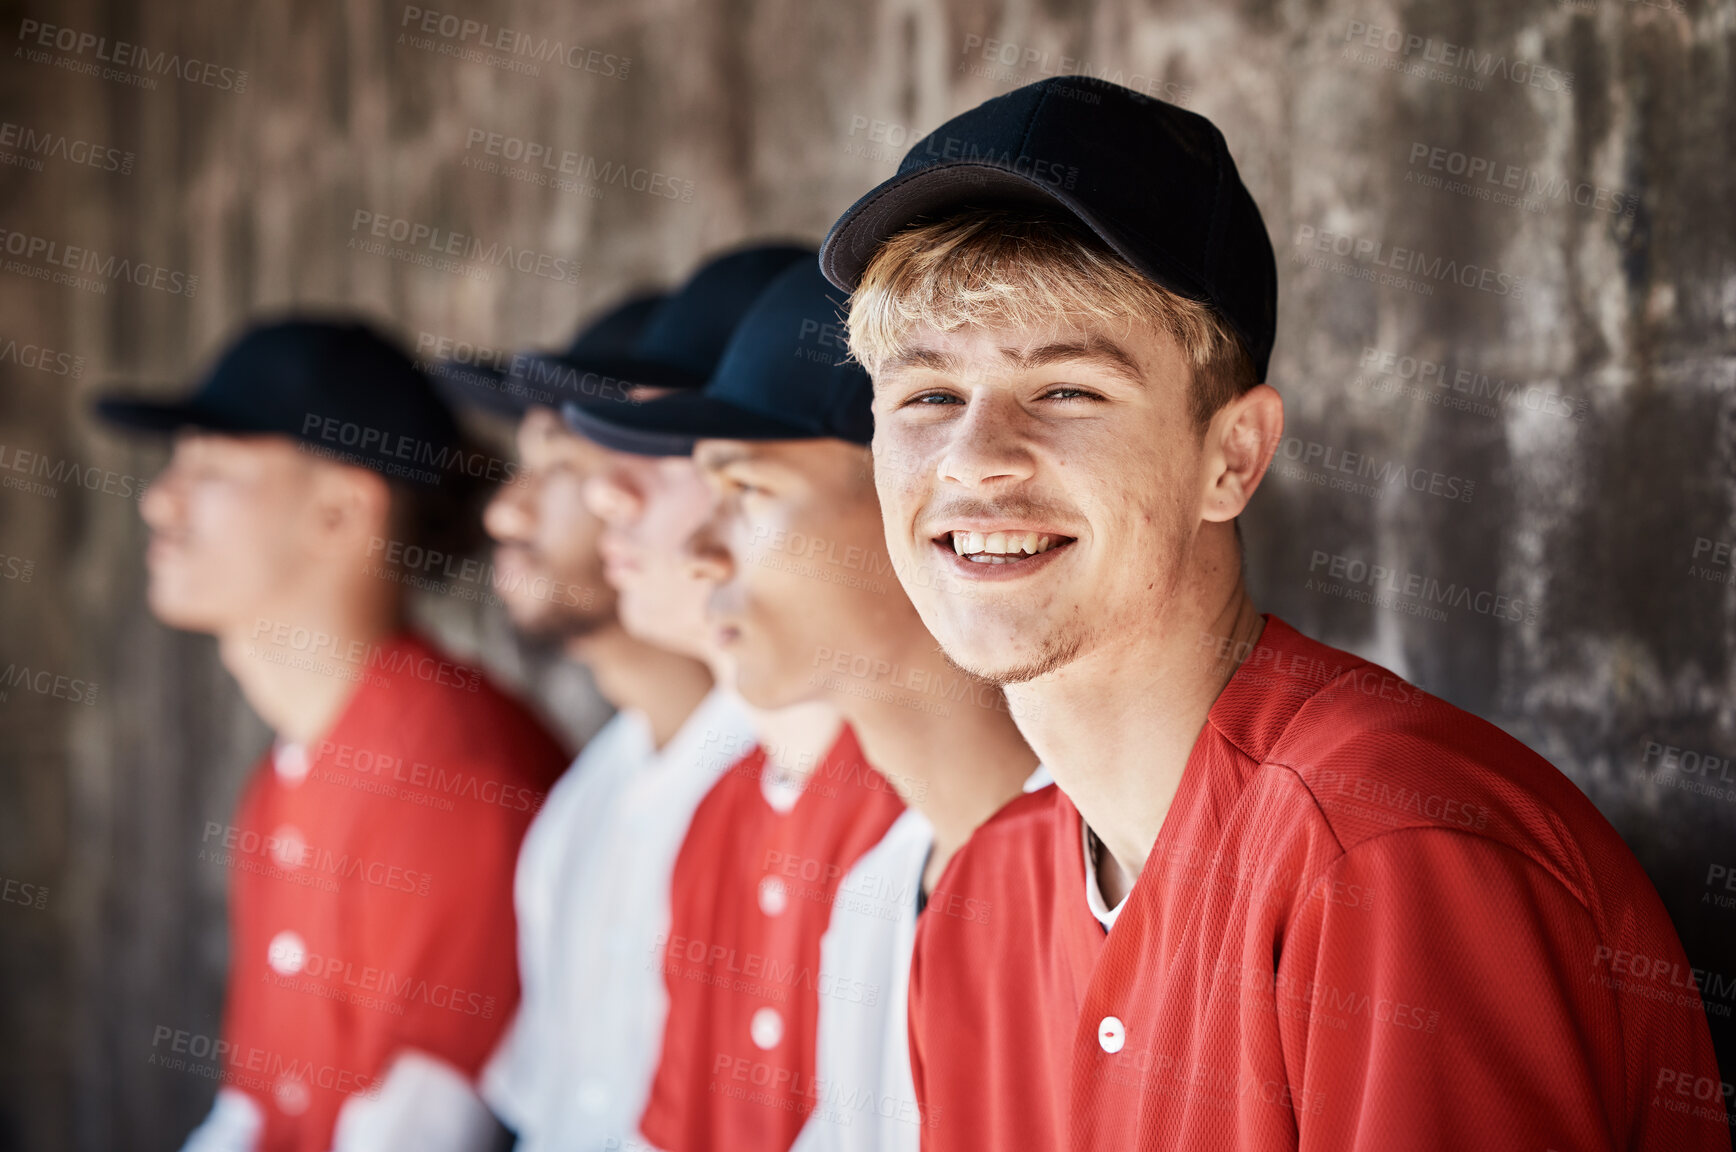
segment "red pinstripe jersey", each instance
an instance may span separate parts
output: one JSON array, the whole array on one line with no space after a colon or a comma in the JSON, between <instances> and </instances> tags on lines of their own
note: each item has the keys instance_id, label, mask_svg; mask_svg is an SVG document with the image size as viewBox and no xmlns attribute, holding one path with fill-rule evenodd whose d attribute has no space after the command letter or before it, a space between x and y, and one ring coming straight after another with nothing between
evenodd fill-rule
<instances>
[{"instance_id":1,"label":"red pinstripe jersey","mask_svg":"<svg viewBox=\"0 0 1736 1152\"><path fill-rule=\"evenodd\" d=\"M940 1120L925 1127L925 1148L1215 1149L1356 1152L1444 1148L1712 1150L1730 1148L1719 1076L1697 984L1654 887L1609 823L1567 778L1511 737L1360 659L1318 643L1270 617L1258 645L1212 706L1147 864L1106 937L1083 898L1082 821L1060 792L1039 793L1004 809L955 857L939 887L990 909L988 922L926 914L920 927L911 990L913 1061L919 1098Z\"/></svg>"},{"instance_id":2,"label":"red pinstripe jersey","mask_svg":"<svg viewBox=\"0 0 1736 1152\"><path fill-rule=\"evenodd\" d=\"M220 1080L255 1097L265 1117L260 1152L327 1152L339 1109L350 1094L372 1092L396 1051L409 1046L439 1057L474 1078L512 1013L518 995L512 886L518 841L567 759L557 742L525 708L416 637L404 635L384 643L363 662L365 676L329 734L314 747L266 757L252 774L233 825L208 824L201 856L227 861L231 871L231 953Z\"/></svg>"},{"instance_id":3,"label":"red pinstripe jersey","mask_svg":"<svg viewBox=\"0 0 1736 1152\"><path fill-rule=\"evenodd\" d=\"M641 1126L645 1138L668 1152L786 1152L825 1091L816 1080L816 1030L821 998L870 1004L889 991L860 981L831 979L821 972L821 946L840 881L862 855L880 841L904 808L883 777L868 766L848 724L787 812L774 807L760 784L766 756L759 748L727 772L700 804L675 865L669 935L661 954L670 1002L660 1062Z\"/></svg>"}]
</instances>

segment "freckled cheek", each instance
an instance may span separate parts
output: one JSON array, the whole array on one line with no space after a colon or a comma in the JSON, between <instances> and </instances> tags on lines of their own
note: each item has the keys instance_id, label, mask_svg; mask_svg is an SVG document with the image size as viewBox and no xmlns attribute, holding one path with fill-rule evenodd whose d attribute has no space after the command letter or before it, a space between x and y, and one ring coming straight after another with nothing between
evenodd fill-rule
<instances>
[{"instance_id":1,"label":"freckled cheek","mask_svg":"<svg viewBox=\"0 0 1736 1152\"><path fill-rule=\"evenodd\" d=\"M920 459L912 455L889 455L876 456L874 474L874 484L885 519L890 523L906 522L921 504L932 486L931 479L935 465L932 461Z\"/></svg>"}]
</instances>

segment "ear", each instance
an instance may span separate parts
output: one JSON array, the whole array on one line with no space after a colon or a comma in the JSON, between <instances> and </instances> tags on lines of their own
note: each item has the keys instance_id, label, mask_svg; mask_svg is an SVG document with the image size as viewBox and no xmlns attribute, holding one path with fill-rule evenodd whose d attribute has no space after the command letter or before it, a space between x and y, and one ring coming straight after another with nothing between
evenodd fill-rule
<instances>
[{"instance_id":1,"label":"ear","mask_svg":"<svg viewBox=\"0 0 1736 1152\"><path fill-rule=\"evenodd\" d=\"M1284 421L1282 399L1274 388L1260 383L1224 406L1214 415L1205 437L1207 483L1201 515L1208 522L1230 522L1242 512L1266 473L1281 442Z\"/></svg>"},{"instance_id":2,"label":"ear","mask_svg":"<svg viewBox=\"0 0 1736 1152\"><path fill-rule=\"evenodd\" d=\"M391 491L384 477L370 469L317 461L311 477L311 504L319 550L323 552L346 552L373 547L377 539L386 535L390 521Z\"/></svg>"}]
</instances>

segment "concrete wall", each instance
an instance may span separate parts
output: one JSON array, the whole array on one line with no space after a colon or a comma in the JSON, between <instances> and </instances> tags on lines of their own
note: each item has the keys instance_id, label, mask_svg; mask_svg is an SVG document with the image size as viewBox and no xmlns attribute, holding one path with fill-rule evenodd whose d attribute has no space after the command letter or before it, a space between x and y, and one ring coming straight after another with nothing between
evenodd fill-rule
<instances>
[{"instance_id":1,"label":"concrete wall","mask_svg":"<svg viewBox=\"0 0 1736 1152\"><path fill-rule=\"evenodd\" d=\"M47 889L42 907L0 902L0 1149L170 1148L208 1105L212 1083L148 1066L154 1027L215 1031L223 969L222 873L197 860L204 820L223 818L264 738L202 640L166 633L143 613L136 489L163 455L93 428L85 405L105 381L185 379L254 310L342 303L390 320L411 341L450 338L493 347L562 342L580 316L634 285L673 281L715 247L770 234L818 239L840 209L893 169L908 140L978 100L1057 71L1105 73L1208 114L1223 127L1279 249L1282 324L1271 378L1287 397L1291 438L1245 526L1261 605L1507 727L1572 775L1623 833L1658 885L1697 967L1736 980L1736 911L1719 905L1713 866L1736 866L1736 769L1686 774L1665 747L1721 759L1736 753L1732 676L1736 318L1736 139L1733 0L1229 3L648 0L471 4L464 16L574 48L569 66L422 30L412 7L26 1L0 24L0 90L7 124L116 150L110 171L0 143L17 161L0 166L0 228L168 270L162 283L42 281L40 256L0 272L0 477L26 452L47 454L60 483L0 489L0 642L5 662L98 685L93 702L11 687L0 702L0 878ZM365 250L364 212L581 263L576 284L469 261L441 271ZM428 609L445 637L547 693L581 731L597 717L583 680L520 657L498 618L449 597ZM568 188L487 170L489 133L576 153ZM1712 1002L1728 1080L1736 1078L1736 1039L1728 994ZM26 20L71 30L44 48ZM148 56L105 63L117 40ZM179 54L180 74L145 71ZM66 355L31 368L38 347Z\"/></svg>"}]
</instances>

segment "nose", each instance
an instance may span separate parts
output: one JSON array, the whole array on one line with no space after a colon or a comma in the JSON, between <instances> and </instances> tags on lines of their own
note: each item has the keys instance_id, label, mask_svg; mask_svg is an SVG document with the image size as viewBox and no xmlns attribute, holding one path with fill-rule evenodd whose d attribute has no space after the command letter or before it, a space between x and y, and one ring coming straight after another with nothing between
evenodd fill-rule
<instances>
[{"instance_id":1,"label":"nose","mask_svg":"<svg viewBox=\"0 0 1736 1152\"><path fill-rule=\"evenodd\" d=\"M485 508L483 520L485 530L492 539L500 543L510 543L528 540L534 535L536 516L536 505L539 482L528 472L521 472L516 479L504 484L498 489Z\"/></svg>"},{"instance_id":2,"label":"nose","mask_svg":"<svg viewBox=\"0 0 1736 1152\"><path fill-rule=\"evenodd\" d=\"M182 474L172 460L146 489L139 502L140 516L147 526L154 531L167 531L180 521L183 504Z\"/></svg>"},{"instance_id":3,"label":"nose","mask_svg":"<svg viewBox=\"0 0 1736 1152\"><path fill-rule=\"evenodd\" d=\"M734 574L734 561L721 532L721 503L714 500L711 514L697 526L683 543L682 550L687 572L690 577L720 586L729 582Z\"/></svg>"},{"instance_id":4,"label":"nose","mask_svg":"<svg viewBox=\"0 0 1736 1152\"><path fill-rule=\"evenodd\" d=\"M631 482L624 469L617 464L612 463L594 471L585 481L583 487L584 502L591 512L606 524L619 525L630 521L636 516L642 504L642 498L638 490Z\"/></svg>"},{"instance_id":5,"label":"nose","mask_svg":"<svg viewBox=\"0 0 1736 1152\"><path fill-rule=\"evenodd\" d=\"M1012 398L989 395L972 396L963 414L953 422L938 464L940 481L976 488L1029 479L1033 475L1034 463L1028 436L1024 427L1027 418Z\"/></svg>"}]
</instances>

